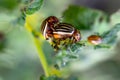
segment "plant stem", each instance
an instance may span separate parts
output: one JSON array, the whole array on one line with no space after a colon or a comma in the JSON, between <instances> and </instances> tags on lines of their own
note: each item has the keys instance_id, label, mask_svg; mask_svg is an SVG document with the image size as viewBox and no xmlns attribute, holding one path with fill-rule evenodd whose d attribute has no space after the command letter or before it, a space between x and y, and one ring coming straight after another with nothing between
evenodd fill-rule
<instances>
[{"instance_id":1,"label":"plant stem","mask_svg":"<svg viewBox=\"0 0 120 80\"><path fill-rule=\"evenodd\" d=\"M37 50L38 52L39 58L41 62L41 64L44 70L46 76L49 77L49 71L47 62L44 54L43 53L42 48L41 48L42 44L43 43L39 42L39 40L35 38L34 37L34 42ZM39 43L39 44L38 45L38 43ZM40 46L40 45L41 45L41 46Z\"/></svg>"},{"instance_id":2,"label":"plant stem","mask_svg":"<svg viewBox=\"0 0 120 80\"><path fill-rule=\"evenodd\" d=\"M42 46L41 48L42 44L42 41L41 43L42 39L40 35L39 33L38 37L40 38L37 38L37 37L33 35L34 43L36 47L39 57L41 64L44 70L46 78L47 77L49 77L49 73L48 64L44 54L42 50ZM25 26L28 32L29 31L31 33L34 31L31 26L27 23L26 22ZM41 40L40 41L40 39L41 39Z\"/></svg>"}]
</instances>

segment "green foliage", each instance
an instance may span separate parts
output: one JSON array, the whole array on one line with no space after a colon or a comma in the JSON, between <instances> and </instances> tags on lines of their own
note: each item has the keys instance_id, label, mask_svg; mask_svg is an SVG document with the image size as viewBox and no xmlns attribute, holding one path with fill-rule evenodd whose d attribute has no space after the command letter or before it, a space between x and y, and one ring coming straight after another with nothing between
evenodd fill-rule
<instances>
[{"instance_id":1,"label":"green foliage","mask_svg":"<svg viewBox=\"0 0 120 80\"><path fill-rule=\"evenodd\" d=\"M60 78L58 78L58 77L54 75L49 77L45 77L43 74L41 77L40 75L40 80L64 80Z\"/></svg>"},{"instance_id":2,"label":"green foliage","mask_svg":"<svg viewBox=\"0 0 120 80\"><path fill-rule=\"evenodd\" d=\"M29 15L34 13L40 9L43 2L43 0L22 0L23 4L25 5L23 9L23 10L26 14L30 14Z\"/></svg>"},{"instance_id":3,"label":"green foliage","mask_svg":"<svg viewBox=\"0 0 120 80\"><path fill-rule=\"evenodd\" d=\"M22 13L18 16L20 17L16 17L18 18L13 21L15 24L20 24L18 25L24 26L25 22L25 17L27 16L23 13Z\"/></svg>"},{"instance_id":4,"label":"green foliage","mask_svg":"<svg viewBox=\"0 0 120 80\"><path fill-rule=\"evenodd\" d=\"M53 58L55 57L54 54L55 56L53 49L47 41L44 41L42 46L41 46L45 56L49 65L53 64L53 63L55 59Z\"/></svg>"},{"instance_id":5,"label":"green foliage","mask_svg":"<svg viewBox=\"0 0 120 80\"><path fill-rule=\"evenodd\" d=\"M68 78L67 78L63 79L65 78L60 78L54 75L49 77L45 77L43 74L41 77L40 75L40 80L78 80L76 77L72 76Z\"/></svg>"},{"instance_id":6,"label":"green foliage","mask_svg":"<svg viewBox=\"0 0 120 80\"><path fill-rule=\"evenodd\" d=\"M102 39L102 42L105 44L111 44L112 45L116 42L117 34L120 30L120 24L116 24L113 28L106 32L105 32L101 35Z\"/></svg>"},{"instance_id":7,"label":"green foliage","mask_svg":"<svg viewBox=\"0 0 120 80\"><path fill-rule=\"evenodd\" d=\"M117 41L117 34L120 31L120 24L118 24L117 25L115 24L115 25L112 25L113 28L110 29L110 26L109 25L112 23L110 22L110 16L107 15L108 15L100 11L98 11L93 9L90 9L90 8L84 8L84 7L74 6L73 4L72 6L69 6L69 8L67 10L64 11L64 13L63 13L63 21L62 22L66 22L66 23L69 23L75 26L75 28L79 29L79 30L89 30L88 33L89 33L89 35L95 34L90 32L89 32L91 28L92 29L92 32L95 32L98 33L100 37L101 36L102 39L102 43L98 45L89 45L88 42L86 41L87 39L82 39L82 41L78 42L78 43L72 44L70 45L68 43L69 47L66 50L62 50L58 53L57 58L59 60L57 61L58 63L57 63L59 67L62 68L62 67L68 66L68 64L72 62L74 63L76 60L80 60L85 58L85 55L83 55L85 53L80 51L86 51L90 49L95 50L98 49L98 52L100 48L108 48L106 50L108 50L108 52L111 47L115 47L113 46L114 45L116 44ZM81 33L82 34L82 37L87 36L84 34L84 32ZM94 30L94 26L96 29L101 29L101 30ZM97 22L97 26L96 26L96 22ZM100 34L99 31L101 32ZM101 31L102 29L103 31ZM98 31L98 32L95 31ZM91 47L93 47L91 48ZM118 20L118 19L117 19ZM120 20L120 19L119 19ZM104 29L104 30L103 29ZM87 37L86 37L87 38ZM89 52L88 52L89 53ZM82 53L83 53L83 54Z\"/></svg>"},{"instance_id":8,"label":"green foliage","mask_svg":"<svg viewBox=\"0 0 120 80\"><path fill-rule=\"evenodd\" d=\"M114 45L116 44L118 36L117 34L120 30L120 24L116 24L116 25L112 27L114 28L109 29L109 30L104 32L103 34L99 35L99 37L100 35L102 39L102 43L98 45L95 45L94 47L95 49L104 48L110 48Z\"/></svg>"},{"instance_id":9,"label":"green foliage","mask_svg":"<svg viewBox=\"0 0 120 80\"><path fill-rule=\"evenodd\" d=\"M120 30L120 24L115 25L117 24L115 22L113 19L111 23L109 20L110 17L104 13L100 11L88 8L72 5L66 10L65 10L63 14L62 13L63 18L62 22L70 23L70 24L74 25L76 29L83 30L88 30L89 33L90 34L94 34L90 32L89 31L91 29L93 29L93 26L97 20L98 22L97 27L101 27L101 25L100 25L102 22L107 24L114 23L113 28L105 30L104 30L102 34L100 32L99 35L101 36L102 40L102 44L95 46L88 45L88 42L86 41L86 37L81 39L83 40L77 43L72 44L67 44L67 42L69 43L69 41L67 41L66 40L66 45L68 45L68 49L64 48L61 50L57 52L54 52L53 49L48 42L44 41L46 40L42 41L40 38L40 41L37 34L36 32L38 31L32 32L31 32L35 39L39 42L39 40L41 44L36 43L36 44L38 47L38 51L41 55L41 52L43 52L45 56L45 58L41 58L44 56L39 55L42 64L42 60L44 64L45 62L49 65L47 66L49 67L43 66L43 68L45 67L47 68L52 66L53 67L58 70L58 71L63 69L64 67L68 67L69 63L73 63L77 61L77 60L79 61L83 59L85 55L84 52L85 51L93 49L93 50L101 48L109 48L106 50L110 49L110 47L116 43L117 35L117 34ZM43 0L21 0L18 2L16 1L18 0L0 0L0 8L4 8L11 9L15 8L20 1L20 4L23 4L23 6L19 8L21 9L22 7L22 12L19 17L15 15L16 19L17 19L16 22L17 24L21 24L23 26L25 22L26 15L29 15L34 13L40 9L43 2ZM40 80L66 80L61 78L60 78L56 75L52 75L47 77L46 76L42 76L41 75ZM4 40L1 40L0 43L0 49L2 49ZM71 77L71 78L67 80L77 80L77 77ZM106 29L105 26L107 25L102 25L102 29ZM84 33L84 32L81 31L82 36L86 36ZM117 23L119 23L120 19L117 19ZM69 72L68 77L72 74L70 73ZM97 32L93 30L92 30L92 32ZM40 15L44 16L43 13ZM15 36L12 37L15 41L14 37ZM18 45L18 47L20 43L23 46L20 42ZM112 18L115 16L116 18L115 14ZM55 11L54 14L56 14ZM109 26L106 27L109 28ZM18 40L17 44L19 42ZM15 47L16 49L18 48L16 47ZM22 49L19 50L22 51ZM95 48L90 48L93 47ZM27 51L30 52L32 51ZM81 54L83 53L84 55ZM64 74L66 73L61 73ZM114 19L116 19L115 17ZM18 34L17 36L19 36ZM63 44L62 42L61 44ZM27 40L26 41L27 43ZM89 51L88 52L89 54ZM54 67L55 66L57 67Z\"/></svg>"},{"instance_id":10,"label":"green foliage","mask_svg":"<svg viewBox=\"0 0 120 80\"><path fill-rule=\"evenodd\" d=\"M70 5L68 9L64 11L63 16L63 22L65 22L69 23L73 25L78 29L82 30L82 29L86 30L91 29L91 27L94 23L97 17L101 15L104 15L101 17L105 17L106 15L101 12L100 11L87 8L78 6L71 5L71 7Z\"/></svg>"},{"instance_id":11,"label":"green foliage","mask_svg":"<svg viewBox=\"0 0 120 80\"><path fill-rule=\"evenodd\" d=\"M18 0L0 0L0 8L3 8L4 10L4 8L12 10L13 9L18 5Z\"/></svg>"},{"instance_id":12,"label":"green foliage","mask_svg":"<svg viewBox=\"0 0 120 80\"><path fill-rule=\"evenodd\" d=\"M113 13L110 17L111 21L110 22L112 26L116 25L116 24L120 23L120 11L118 10L117 12Z\"/></svg>"},{"instance_id":13,"label":"green foliage","mask_svg":"<svg viewBox=\"0 0 120 80\"><path fill-rule=\"evenodd\" d=\"M30 15L34 13L40 9L43 2L43 0L22 0L21 3L25 5L24 6L21 10L21 15L17 18L16 22L21 25L24 25L25 21L26 14Z\"/></svg>"}]
</instances>

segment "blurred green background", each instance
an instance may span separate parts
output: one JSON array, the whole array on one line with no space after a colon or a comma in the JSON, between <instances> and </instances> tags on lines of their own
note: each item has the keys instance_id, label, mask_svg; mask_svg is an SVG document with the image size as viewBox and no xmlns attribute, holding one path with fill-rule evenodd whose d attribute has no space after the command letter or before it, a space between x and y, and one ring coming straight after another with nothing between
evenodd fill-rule
<instances>
[{"instance_id":1,"label":"blurred green background","mask_svg":"<svg viewBox=\"0 0 120 80\"><path fill-rule=\"evenodd\" d=\"M20 19L18 21L18 18L22 16L21 15L20 10L22 10L24 6L24 4L20 4L18 0L0 0L0 32L4 33L5 40L2 42L5 43L5 47L0 51L0 80L39 80L40 75L44 74L42 67L40 63L38 55L35 47L33 41L31 34L27 31L21 23L24 23L24 21ZM120 61L119 57L120 49L119 51L120 45L118 40L118 44L112 50L108 51L107 51L103 49L94 51L89 48L88 49L84 51L84 50L81 51L81 55L86 59L81 60L80 63L75 63L70 67L75 69L76 71L75 73L71 73L72 76L75 76L80 77L80 80L120 80ZM39 15L39 19L40 23L38 23L35 27L35 29L39 29L39 27L43 18L52 15L54 15L60 18L64 17L65 16L61 16L62 12L66 9L67 9L69 5L74 4L74 5L87 6L87 7L99 9L106 12L106 13L111 14L117 11L120 7L120 1L118 0L44 0L40 10L38 11ZM91 31L90 32L86 31L83 31L85 37L89 35ZM27 0L22 0L26 1L27 4ZM100 24L103 25L107 25L105 24ZM76 68L76 66L80 67ZM117 21L120 20L119 18ZM120 13L117 14L120 15ZM70 79L73 80L75 79Z\"/></svg>"}]
</instances>

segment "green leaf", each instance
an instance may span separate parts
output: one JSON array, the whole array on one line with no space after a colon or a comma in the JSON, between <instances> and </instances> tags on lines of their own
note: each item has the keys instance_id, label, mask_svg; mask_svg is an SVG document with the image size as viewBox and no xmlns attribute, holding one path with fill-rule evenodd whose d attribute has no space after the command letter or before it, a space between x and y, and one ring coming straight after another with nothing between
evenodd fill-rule
<instances>
[{"instance_id":1,"label":"green leaf","mask_svg":"<svg viewBox=\"0 0 120 80\"><path fill-rule=\"evenodd\" d=\"M18 25L24 26L26 17L27 16L23 13L21 13L16 19L11 22L14 24L15 25L16 24L20 24Z\"/></svg>"},{"instance_id":2,"label":"green leaf","mask_svg":"<svg viewBox=\"0 0 120 80\"><path fill-rule=\"evenodd\" d=\"M55 55L53 49L47 41L44 41L42 46L41 46L45 56L49 65L53 64L54 63L54 59Z\"/></svg>"},{"instance_id":3,"label":"green leaf","mask_svg":"<svg viewBox=\"0 0 120 80\"><path fill-rule=\"evenodd\" d=\"M111 48L111 46L106 44L98 44L100 45L96 45L95 44L94 49L104 48L108 48L107 49Z\"/></svg>"},{"instance_id":4,"label":"green leaf","mask_svg":"<svg viewBox=\"0 0 120 80\"><path fill-rule=\"evenodd\" d=\"M24 10L26 14L30 14L29 15L34 13L40 9L43 2L43 0L25 0L21 1L25 4L25 6L23 10Z\"/></svg>"},{"instance_id":5,"label":"green leaf","mask_svg":"<svg viewBox=\"0 0 120 80\"><path fill-rule=\"evenodd\" d=\"M41 77L40 75L40 80L78 80L78 78L77 77L72 75L73 76L70 76L67 78L66 79L60 78L54 75L49 77L45 77L43 74Z\"/></svg>"},{"instance_id":6,"label":"green leaf","mask_svg":"<svg viewBox=\"0 0 120 80\"><path fill-rule=\"evenodd\" d=\"M17 6L18 2L17 0L0 0L0 8L3 9L1 8L5 9L4 8L11 10L13 9Z\"/></svg>"},{"instance_id":7,"label":"green leaf","mask_svg":"<svg viewBox=\"0 0 120 80\"><path fill-rule=\"evenodd\" d=\"M120 30L120 24L116 24L118 25L114 25L116 26L114 27L108 31L103 33L101 36L102 38L103 43L112 45L113 44L115 43L117 38L117 34Z\"/></svg>"},{"instance_id":8,"label":"green leaf","mask_svg":"<svg viewBox=\"0 0 120 80\"><path fill-rule=\"evenodd\" d=\"M49 77L45 77L43 74L41 77L40 75L40 80L64 80L60 78L58 78L58 77L54 75Z\"/></svg>"},{"instance_id":9,"label":"green leaf","mask_svg":"<svg viewBox=\"0 0 120 80\"><path fill-rule=\"evenodd\" d=\"M77 6L71 5L71 7L70 5L68 9L64 11L63 16L63 22L66 22L71 24L75 26L75 28L79 29L82 30L80 29L87 30L92 28L90 27L94 24L94 20L95 21L97 17L102 15L102 17L107 16L105 14L99 11L88 8Z\"/></svg>"},{"instance_id":10,"label":"green leaf","mask_svg":"<svg viewBox=\"0 0 120 80\"><path fill-rule=\"evenodd\" d=\"M110 21L112 26L116 25L116 24L120 23L120 11L116 11L118 12L113 13L110 18L112 20Z\"/></svg>"}]
</instances>

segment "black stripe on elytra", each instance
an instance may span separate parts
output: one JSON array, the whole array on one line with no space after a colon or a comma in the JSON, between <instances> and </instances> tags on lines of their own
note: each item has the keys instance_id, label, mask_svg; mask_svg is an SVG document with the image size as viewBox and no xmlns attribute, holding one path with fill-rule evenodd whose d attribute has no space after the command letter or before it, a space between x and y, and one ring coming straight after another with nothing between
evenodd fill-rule
<instances>
[{"instance_id":1,"label":"black stripe on elytra","mask_svg":"<svg viewBox=\"0 0 120 80\"><path fill-rule=\"evenodd\" d=\"M72 25L65 23L61 23L59 24L55 27L55 31L58 32L66 32L70 33L74 31L74 27Z\"/></svg>"}]
</instances>

